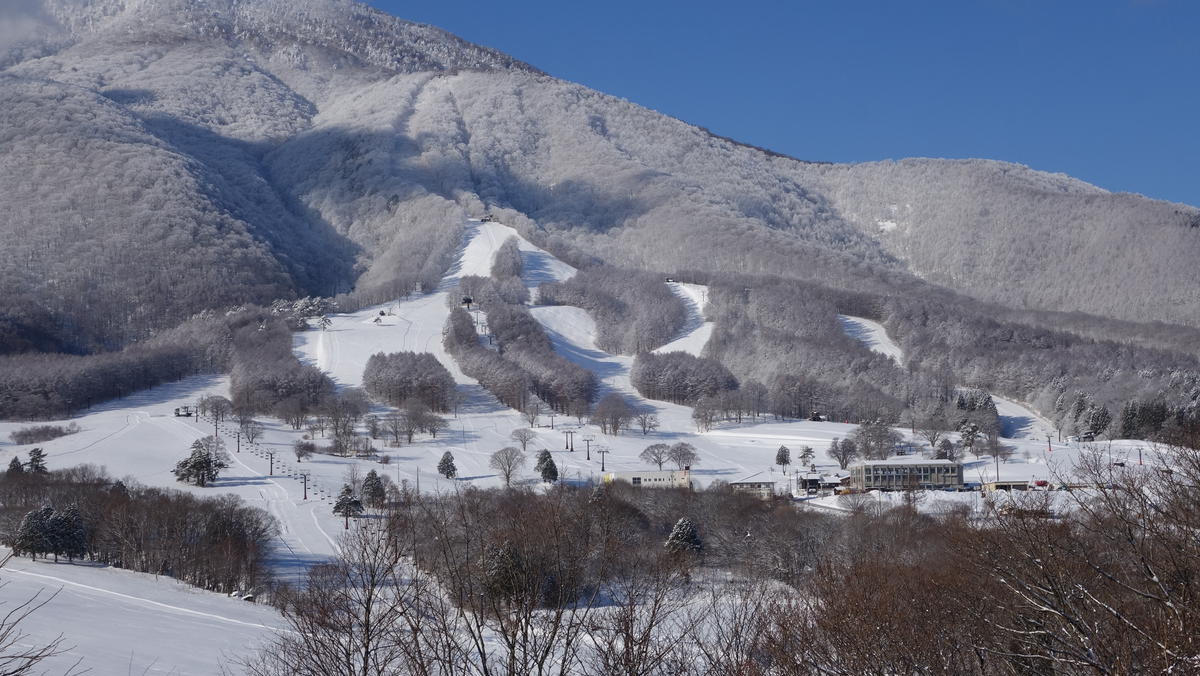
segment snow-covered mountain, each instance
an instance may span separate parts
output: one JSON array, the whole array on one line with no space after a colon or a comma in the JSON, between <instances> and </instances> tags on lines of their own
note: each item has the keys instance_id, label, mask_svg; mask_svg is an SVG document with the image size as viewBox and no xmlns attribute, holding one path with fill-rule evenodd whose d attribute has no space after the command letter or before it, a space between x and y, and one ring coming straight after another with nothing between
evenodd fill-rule
<instances>
[{"instance_id":1,"label":"snow-covered mountain","mask_svg":"<svg viewBox=\"0 0 1200 676\"><path fill-rule=\"evenodd\" d=\"M533 241L575 264L594 260L658 270L700 269L771 273L884 292L911 287L917 277L1001 304L1200 325L1200 209L1104 191L1069 178L990 161L911 160L854 165L811 164L743 145L633 104L544 74L506 55L345 0L42 0L33 14L43 26L0 56L0 253L0 334L8 348L87 349L131 340L193 311L296 294L330 294L356 289L367 302L438 281L451 261L464 216L495 212Z\"/></svg>"}]
</instances>

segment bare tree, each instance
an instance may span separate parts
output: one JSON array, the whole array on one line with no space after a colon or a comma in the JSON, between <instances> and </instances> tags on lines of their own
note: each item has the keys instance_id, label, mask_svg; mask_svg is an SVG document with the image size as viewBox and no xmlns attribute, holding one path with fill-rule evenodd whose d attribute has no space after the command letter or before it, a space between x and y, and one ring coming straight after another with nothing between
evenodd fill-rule
<instances>
[{"instance_id":1,"label":"bare tree","mask_svg":"<svg viewBox=\"0 0 1200 676\"><path fill-rule=\"evenodd\" d=\"M835 438L831 443L829 450L829 455L837 461L841 469L846 469L850 462L859 457L859 453L857 443L852 439L848 439L840 440Z\"/></svg>"},{"instance_id":2,"label":"bare tree","mask_svg":"<svg viewBox=\"0 0 1200 676\"><path fill-rule=\"evenodd\" d=\"M262 435L264 431L264 426L252 420L241 425L240 430L243 437L247 442L252 444L258 440Z\"/></svg>"},{"instance_id":3,"label":"bare tree","mask_svg":"<svg viewBox=\"0 0 1200 676\"><path fill-rule=\"evenodd\" d=\"M636 419L645 437L649 432L659 428L660 424L658 417L653 410L641 409L636 414Z\"/></svg>"},{"instance_id":4,"label":"bare tree","mask_svg":"<svg viewBox=\"0 0 1200 676\"><path fill-rule=\"evenodd\" d=\"M527 446L529 442L536 438L537 434L532 429L526 428L512 430L510 438L520 443L522 452L527 451Z\"/></svg>"},{"instance_id":5,"label":"bare tree","mask_svg":"<svg viewBox=\"0 0 1200 676\"><path fill-rule=\"evenodd\" d=\"M675 463L680 470L694 465L699 464L699 458L694 446L685 442L680 442L671 446L668 455L668 459Z\"/></svg>"},{"instance_id":6,"label":"bare tree","mask_svg":"<svg viewBox=\"0 0 1200 676\"><path fill-rule=\"evenodd\" d=\"M540 417L541 411L541 405L535 402L528 404L522 412L524 418L531 427L535 427Z\"/></svg>"},{"instance_id":7,"label":"bare tree","mask_svg":"<svg viewBox=\"0 0 1200 676\"><path fill-rule=\"evenodd\" d=\"M499 473L504 482L506 487L510 487L512 478L526 463L526 456L522 451L514 447L505 447L492 454L489 465Z\"/></svg>"},{"instance_id":8,"label":"bare tree","mask_svg":"<svg viewBox=\"0 0 1200 676\"><path fill-rule=\"evenodd\" d=\"M658 470L662 470L663 464L670 459L671 446L661 443L653 444L644 449L639 455L640 459L647 463L656 465Z\"/></svg>"}]
</instances>

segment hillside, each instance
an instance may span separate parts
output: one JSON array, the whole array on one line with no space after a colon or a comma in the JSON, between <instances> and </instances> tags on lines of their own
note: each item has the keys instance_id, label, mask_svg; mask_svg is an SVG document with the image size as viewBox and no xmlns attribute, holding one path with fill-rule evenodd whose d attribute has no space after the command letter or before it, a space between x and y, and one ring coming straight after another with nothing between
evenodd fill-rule
<instances>
[{"instance_id":1,"label":"hillside","mask_svg":"<svg viewBox=\"0 0 1200 676\"><path fill-rule=\"evenodd\" d=\"M811 164L748 147L619 99L546 76L531 66L442 32L342 0L220 2L104 0L85 4L44 0L51 30L1 57L2 118L0 274L8 290L0 308L0 351L103 349L136 340L201 309L307 294L329 295L354 289L361 302L376 302L408 289L434 287L446 268L464 216L494 211L532 240L577 264L592 261L664 271L695 269L776 274L883 293L919 289L918 277L981 299L1022 309L1081 311L1124 319L1200 325L1196 259L1200 251L1200 210L1101 190L1072 179L999 162L924 160L848 165Z\"/></svg>"}]
</instances>

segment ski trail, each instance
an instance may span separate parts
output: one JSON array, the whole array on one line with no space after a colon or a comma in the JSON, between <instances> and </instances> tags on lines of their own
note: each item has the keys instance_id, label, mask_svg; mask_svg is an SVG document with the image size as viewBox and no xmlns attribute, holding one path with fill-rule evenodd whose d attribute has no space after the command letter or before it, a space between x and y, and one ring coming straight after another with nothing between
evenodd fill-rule
<instances>
[{"instance_id":1,"label":"ski trail","mask_svg":"<svg viewBox=\"0 0 1200 676\"><path fill-rule=\"evenodd\" d=\"M20 569L14 569L10 567L5 569L7 574L14 574L51 581L69 587L90 592L94 595L112 596L137 605L150 606L167 610L172 612L212 619L232 624L264 629L271 631L288 631L276 627L240 620L206 612L194 610L103 588L85 584L54 576L37 573Z\"/></svg>"}]
</instances>

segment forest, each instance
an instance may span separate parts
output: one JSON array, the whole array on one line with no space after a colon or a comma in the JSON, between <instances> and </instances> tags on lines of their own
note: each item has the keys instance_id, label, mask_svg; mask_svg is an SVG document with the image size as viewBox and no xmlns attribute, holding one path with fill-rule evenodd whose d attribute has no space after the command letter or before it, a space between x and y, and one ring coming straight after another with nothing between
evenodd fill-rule
<instances>
[{"instance_id":1,"label":"forest","mask_svg":"<svg viewBox=\"0 0 1200 676\"><path fill-rule=\"evenodd\" d=\"M203 589L222 592L264 590L272 578L264 560L277 526L273 518L261 510L246 505L234 496L198 497L175 490L143 486L109 477L103 469L88 465L51 471L33 462L28 470L11 466L0 478L0 538L17 556L46 557L92 561L139 572L170 576Z\"/></svg>"}]
</instances>

